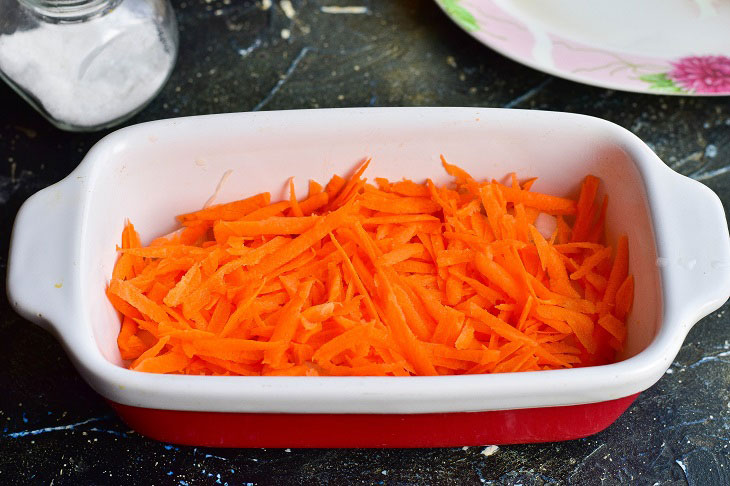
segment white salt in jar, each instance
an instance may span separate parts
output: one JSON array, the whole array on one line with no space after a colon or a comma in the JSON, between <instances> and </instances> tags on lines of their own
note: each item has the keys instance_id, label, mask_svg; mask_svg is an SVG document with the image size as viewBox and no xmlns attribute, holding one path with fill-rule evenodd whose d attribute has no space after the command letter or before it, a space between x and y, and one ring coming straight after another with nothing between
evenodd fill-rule
<instances>
[{"instance_id":1,"label":"white salt in jar","mask_svg":"<svg viewBox=\"0 0 730 486\"><path fill-rule=\"evenodd\" d=\"M168 0L0 0L0 76L44 116L59 128L76 131L97 130L117 124L138 112L158 93L168 78L174 66L178 48L178 33L174 14Z\"/></svg>"}]
</instances>

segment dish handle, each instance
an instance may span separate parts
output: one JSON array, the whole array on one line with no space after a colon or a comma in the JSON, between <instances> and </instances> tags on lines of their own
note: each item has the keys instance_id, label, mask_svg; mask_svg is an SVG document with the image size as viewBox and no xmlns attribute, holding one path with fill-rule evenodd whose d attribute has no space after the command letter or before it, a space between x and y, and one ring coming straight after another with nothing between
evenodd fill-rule
<instances>
[{"instance_id":1,"label":"dish handle","mask_svg":"<svg viewBox=\"0 0 730 486\"><path fill-rule=\"evenodd\" d=\"M77 283L80 258L79 234L74 230L80 226L82 182L69 178L44 189L27 199L18 212L13 227L9 253L7 279L7 291L9 302L20 315L52 333L60 335L60 326L75 313L71 311L79 288Z\"/></svg>"},{"instance_id":2,"label":"dish handle","mask_svg":"<svg viewBox=\"0 0 730 486\"><path fill-rule=\"evenodd\" d=\"M657 234L666 235L658 243L658 264L662 268L666 318L672 317L678 320L687 332L701 319L722 306L730 296L730 236L723 206L718 196L705 185L692 179L673 173L660 190L663 200L660 206L662 213Z\"/></svg>"}]
</instances>

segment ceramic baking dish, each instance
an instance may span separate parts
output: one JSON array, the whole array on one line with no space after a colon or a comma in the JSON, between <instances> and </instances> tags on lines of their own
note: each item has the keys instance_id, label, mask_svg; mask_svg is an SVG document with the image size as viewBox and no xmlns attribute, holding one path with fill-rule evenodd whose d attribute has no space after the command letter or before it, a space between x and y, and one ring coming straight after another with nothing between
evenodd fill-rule
<instances>
[{"instance_id":1,"label":"ceramic baking dish","mask_svg":"<svg viewBox=\"0 0 730 486\"><path fill-rule=\"evenodd\" d=\"M564 440L590 435L610 425L642 391L654 384L671 364L691 326L724 303L730 293L730 245L724 212L718 197L705 186L671 171L639 138L611 123L591 117L563 113L473 108L386 108L315 110L214 115L152 122L118 130L95 145L72 175L32 196L20 209L13 230L8 273L8 295L13 306L23 316L55 334L86 381L107 400L130 426L150 437L171 442L200 445L274 447L450 446ZM273 199L285 197L284 182L293 175L302 193L309 178L325 181L334 173L347 174L364 156L371 156L370 177L446 180L439 153L480 178L501 178L510 172L539 177L536 189L550 193L575 196L582 178L590 172L601 178L611 198L607 220L607 236L613 243L620 232L629 235L631 272L636 276L635 306L629 318L627 347L621 361L611 365L569 370L444 377L215 377L147 374L124 369L115 343L120 321L104 295L125 220L129 217L146 241L175 229L174 215L200 208L217 189L217 202L227 202L258 191L271 190Z\"/></svg>"}]
</instances>

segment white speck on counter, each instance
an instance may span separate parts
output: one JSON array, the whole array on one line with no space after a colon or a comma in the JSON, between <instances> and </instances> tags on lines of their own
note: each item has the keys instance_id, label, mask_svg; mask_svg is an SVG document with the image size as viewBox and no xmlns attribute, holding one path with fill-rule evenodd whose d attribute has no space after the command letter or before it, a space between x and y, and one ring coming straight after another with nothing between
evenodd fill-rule
<instances>
[{"instance_id":1,"label":"white speck on counter","mask_svg":"<svg viewBox=\"0 0 730 486\"><path fill-rule=\"evenodd\" d=\"M281 30L281 38L285 40L287 40L289 39L291 35L291 31L288 29L285 28Z\"/></svg>"},{"instance_id":2,"label":"white speck on counter","mask_svg":"<svg viewBox=\"0 0 730 486\"><path fill-rule=\"evenodd\" d=\"M262 0L261 5L261 9L264 10L268 10L270 9L272 5L272 1L270 0Z\"/></svg>"},{"instance_id":3,"label":"white speck on counter","mask_svg":"<svg viewBox=\"0 0 730 486\"><path fill-rule=\"evenodd\" d=\"M708 144L705 148L705 152L704 153L705 157L711 158L715 158L717 155L718 151L716 145L712 144Z\"/></svg>"},{"instance_id":4,"label":"white speck on counter","mask_svg":"<svg viewBox=\"0 0 730 486\"><path fill-rule=\"evenodd\" d=\"M491 445L486 447L485 448L485 449L481 451L481 454L487 457L488 457L498 452L499 448L499 447L495 445Z\"/></svg>"},{"instance_id":5,"label":"white speck on counter","mask_svg":"<svg viewBox=\"0 0 730 486\"><path fill-rule=\"evenodd\" d=\"M382 471L381 472L382 475L387 475L388 473L388 471L386 470L384 470Z\"/></svg>"},{"instance_id":6,"label":"white speck on counter","mask_svg":"<svg viewBox=\"0 0 730 486\"><path fill-rule=\"evenodd\" d=\"M290 448L286 448L284 452L290 453L291 451L291 449Z\"/></svg>"},{"instance_id":7,"label":"white speck on counter","mask_svg":"<svg viewBox=\"0 0 730 486\"><path fill-rule=\"evenodd\" d=\"M282 10L287 18L292 19L296 14L296 12L290 0L280 0L279 4Z\"/></svg>"},{"instance_id":8,"label":"white speck on counter","mask_svg":"<svg viewBox=\"0 0 730 486\"><path fill-rule=\"evenodd\" d=\"M246 57L259 47L261 46L262 42L260 39L256 39L256 41L248 47L246 48L238 49L238 54L242 57Z\"/></svg>"},{"instance_id":9,"label":"white speck on counter","mask_svg":"<svg viewBox=\"0 0 730 486\"><path fill-rule=\"evenodd\" d=\"M464 451L468 450L470 448L467 446L463 446L462 449Z\"/></svg>"},{"instance_id":10,"label":"white speck on counter","mask_svg":"<svg viewBox=\"0 0 730 486\"><path fill-rule=\"evenodd\" d=\"M672 374L675 372L670 368L668 369L667 369L665 373L668 374Z\"/></svg>"},{"instance_id":11,"label":"white speck on counter","mask_svg":"<svg viewBox=\"0 0 730 486\"><path fill-rule=\"evenodd\" d=\"M322 13L333 14L366 14L370 12L366 6L323 6L319 9Z\"/></svg>"},{"instance_id":12,"label":"white speck on counter","mask_svg":"<svg viewBox=\"0 0 730 486\"><path fill-rule=\"evenodd\" d=\"M81 127L91 127L107 123L122 117L137 109L151 98L164 82L174 63L174 51L165 45L154 22L124 8L118 8L105 15L89 21L73 24L42 23L39 28L0 35L0 70L24 90L33 96L51 117L66 124Z\"/></svg>"}]
</instances>

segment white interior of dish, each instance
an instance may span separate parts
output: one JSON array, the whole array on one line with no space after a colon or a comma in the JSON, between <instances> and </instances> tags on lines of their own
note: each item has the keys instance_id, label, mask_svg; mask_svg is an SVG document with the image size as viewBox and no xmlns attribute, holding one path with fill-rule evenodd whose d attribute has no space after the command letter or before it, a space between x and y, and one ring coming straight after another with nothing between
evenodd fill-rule
<instances>
[{"instance_id":1,"label":"white interior of dish","mask_svg":"<svg viewBox=\"0 0 730 486\"><path fill-rule=\"evenodd\" d=\"M305 111L281 118L252 117L247 124L229 123L224 119L182 119L187 129L178 131L175 124L134 127L134 136L121 137L106 154L106 165L97 167L88 186L91 190L82 234L81 283L86 315L79 325L88 325L103 356L112 363L121 364L116 342L120 321L104 294L116 257L115 249L127 218L133 222L145 242L176 229L174 215L200 208L211 197L226 171L232 171L217 194L216 202L226 202L268 189L274 201L283 197L287 177L294 176L298 193L304 196L309 178L325 183L333 173L347 174L366 156L374 159L365 176L398 179L404 177L419 181L429 177L439 184L448 181L439 161L440 153L478 178L501 178L513 171L523 178L539 176L533 189L559 195L576 195L584 175L591 173L601 178L610 199L606 225L609 240L614 243L618 234L627 233L630 244L630 270L636 277L635 305L629 319L629 333L624 357L632 357L647 347L658 331L662 318L661 283L651 218L644 185L639 171L621 143L601 124L582 122L583 117L555 118L547 114L491 117L487 115L464 118L464 111L433 117L401 111L368 116L364 111L319 118L315 123ZM191 124L199 124L195 137L178 135L189 130Z\"/></svg>"},{"instance_id":2,"label":"white interior of dish","mask_svg":"<svg viewBox=\"0 0 730 486\"><path fill-rule=\"evenodd\" d=\"M557 33L561 36L598 49L643 56L671 59L694 55L719 55L728 53L730 25L730 2L723 0L646 0L642 1L624 0L604 1L560 0L547 2L531 0L500 0L499 5L505 8L532 27L548 33Z\"/></svg>"}]
</instances>

